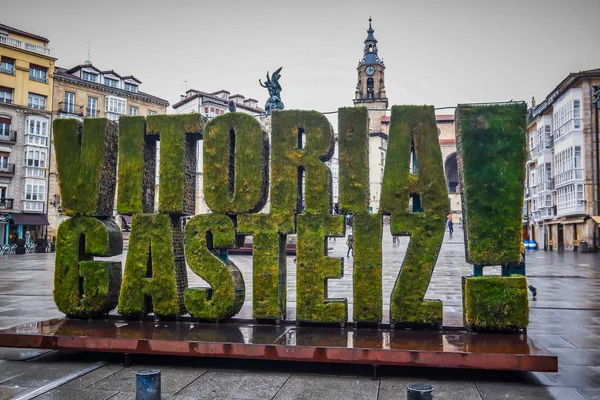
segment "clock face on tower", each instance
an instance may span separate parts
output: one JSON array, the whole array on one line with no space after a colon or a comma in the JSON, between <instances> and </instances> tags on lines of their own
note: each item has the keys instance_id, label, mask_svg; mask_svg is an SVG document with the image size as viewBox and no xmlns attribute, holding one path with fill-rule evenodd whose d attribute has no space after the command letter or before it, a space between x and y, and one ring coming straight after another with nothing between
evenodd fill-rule
<instances>
[{"instance_id":1,"label":"clock face on tower","mask_svg":"<svg viewBox=\"0 0 600 400\"><path fill-rule=\"evenodd\" d=\"M370 76L374 74L375 72L375 68L372 66L368 66L365 70L366 74Z\"/></svg>"}]
</instances>

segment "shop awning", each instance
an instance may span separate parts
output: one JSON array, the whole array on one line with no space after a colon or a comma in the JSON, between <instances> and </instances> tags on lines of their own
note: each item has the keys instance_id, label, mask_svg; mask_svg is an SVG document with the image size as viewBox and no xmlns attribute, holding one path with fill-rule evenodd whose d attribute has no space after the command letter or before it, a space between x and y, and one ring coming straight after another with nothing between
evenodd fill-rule
<instances>
[{"instance_id":1,"label":"shop awning","mask_svg":"<svg viewBox=\"0 0 600 400\"><path fill-rule=\"evenodd\" d=\"M48 226L49 224L48 220L46 215L36 214L24 214L16 213L12 215L12 219L15 225L23 225L44 226Z\"/></svg>"},{"instance_id":2,"label":"shop awning","mask_svg":"<svg viewBox=\"0 0 600 400\"><path fill-rule=\"evenodd\" d=\"M600 224L600 216L591 216L591 217L596 223Z\"/></svg>"},{"instance_id":3,"label":"shop awning","mask_svg":"<svg viewBox=\"0 0 600 400\"><path fill-rule=\"evenodd\" d=\"M565 225L568 224L573 224L584 223L584 219L582 218L578 219L567 219L561 222Z\"/></svg>"}]
</instances>

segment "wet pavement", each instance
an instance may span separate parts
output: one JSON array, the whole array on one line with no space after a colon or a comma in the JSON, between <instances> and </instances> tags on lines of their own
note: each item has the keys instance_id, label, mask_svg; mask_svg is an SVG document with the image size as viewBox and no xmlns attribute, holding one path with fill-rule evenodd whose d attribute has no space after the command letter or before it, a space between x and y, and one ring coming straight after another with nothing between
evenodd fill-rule
<instances>
[{"instance_id":1,"label":"wet pavement","mask_svg":"<svg viewBox=\"0 0 600 400\"><path fill-rule=\"evenodd\" d=\"M163 399L312 399L318 397L326 399L405 399L406 385L415 382L428 382L436 386L435 399L487 400L508 399L600 399L600 254L588 254L527 251L527 280L538 289L537 300L531 302L529 336L559 356L559 373L508 373L408 368L381 368L376 379L372 379L373 370L369 367L319 365L308 363L279 363L137 356L130 360L131 365L123 366L123 356L100 354L0 349L0 400L19 397L56 380L77 372L100 360L108 362L104 366L38 397L42 399L135 399L135 371L147 367L159 367L162 371ZM54 254L0 255L0 328L62 316L55 307L52 299ZM453 238L446 236L426 298L444 300L445 322L454 321L461 316L461 276L471 274L471 267L464 262L464 244L457 228ZM391 235L384 236L384 308L389 308L389 299L408 241L403 238L398 245L393 245ZM352 257L344 264L344 278L329 281L329 297L346 297L352 307ZM251 256L231 256L246 280L246 303L239 316L245 317L251 315L252 284L251 279ZM288 306L292 314L295 307L295 266L292 258L288 258ZM346 256L346 248L344 239L329 240L330 256ZM189 272L190 286L202 285L203 281ZM498 269L491 268L490 275L499 273Z\"/></svg>"}]
</instances>

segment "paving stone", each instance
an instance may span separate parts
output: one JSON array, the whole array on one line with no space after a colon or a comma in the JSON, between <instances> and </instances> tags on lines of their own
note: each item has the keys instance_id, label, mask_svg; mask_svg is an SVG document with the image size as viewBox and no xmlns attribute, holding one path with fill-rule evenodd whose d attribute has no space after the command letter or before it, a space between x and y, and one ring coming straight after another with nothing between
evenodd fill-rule
<instances>
[{"instance_id":1,"label":"paving stone","mask_svg":"<svg viewBox=\"0 0 600 400\"><path fill-rule=\"evenodd\" d=\"M119 373L125 368L121 365L117 364L108 364L89 373L67 383L61 386L61 388L68 389L95 389L96 383L102 380L115 374L115 373Z\"/></svg>"},{"instance_id":2,"label":"paving stone","mask_svg":"<svg viewBox=\"0 0 600 400\"><path fill-rule=\"evenodd\" d=\"M35 398L35 400L103 400L112 399L119 393L116 391L83 390L67 389L60 387Z\"/></svg>"},{"instance_id":3,"label":"paving stone","mask_svg":"<svg viewBox=\"0 0 600 400\"><path fill-rule=\"evenodd\" d=\"M583 389L578 389L578 390L583 397L587 400L595 400L600 399L600 388L587 388Z\"/></svg>"},{"instance_id":4,"label":"paving stone","mask_svg":"<svg viewBox=\"0 0 600 400\"><path fill-rule=\"evenodd\" d=\"M504 400L508 399L513 400L549 400L553 399L558 400L585 400L581 393L574 388L564 387L550 387L536 386L523 384L497 383L490 384L486 383L477 383L477 387L481 395L483 400Z\"/></svg>"},{"instance_id":5,"label":"paving stone","mask_svg":"<svg viewBox=\"0 0 600 400\"><path fill-rule=\"evenodd\" d=\"M372 399L377 398L379 382L366 378L356 378L332 376L306 375L293 375L288 380L276 396L274 400L305 399L351 400Z\"/></svg>"},{"instance_id":6,"label":"paving stone","mask_svg":"<svg viewBox=\"0 0 600 400\"><path fill-rule=\"evenodd\" d=\"M3 383L24 374L32 371L38 368L38 366L34 364L24 362L16 361L10 361L0 360L0 383Z\"/></svg>"},{"instance_id":7,"label":"paving stone","mask_svg":"<svg viewBox=\"0 0 600 400\"><path fill-rule=\"evenodd\" d=\"M89 366L89 363L69 362L37 363L29 362L17 362L14 363L19 363L26 364L18 369L24 368L27 372L21 374L7 381L3 382L4 385L23 386L34 388L38 388L58 379L62 378L79 371Z\"/></svg>"},{"instance_id":8,"label":"paving stone","mask_svg":"<svg viewBox=\"0 0 600 400\"><path fill-rule=\"evenodd\" d=\"M482 400L474 383L470 382L459 382L413 379L381 379L379 390L379 400L383 400L402 399L406 398L407 390L408 386L413 383L426 383L434 386L434 394L433 398L437 400Z\"/></svg>"},{"instance_id":9,"label":"paving stone","mask_svg":"<svg viewBox=\"0 0 600 400\"><path fill-rule=\"evenodd\" d=\"M7 400L13 398L13 396L19 393L21 393L29 389L27 387L9 386L4 385L0 385L0 400Z\"/></svg>"},{"instance_id":10,"label":"paving stone","mask_svg":"<svg viewBox=\"0 0 600 400\"><path fill-rule=\"evenodd\" d=\"M95 383L92 387L97 390L113 390L126 393L135 393L136 387L136 371L147 369L161 369L161 385L162 393L167 394L174 394L182 389L206 372L207 369L187 367L169 367L142 365L137 365L119 371Z\"/></svg>"},{"instance_id":11,"label":"paving stone","mask_svg":"<svg viewBox=\"0 0 600 400\"><path fill-rule=\"evenodd\" d=\"M34 349L8 348L0 348L0 360L15 361L23 361L33 359L38 357L43 354L50 352L52 350Z\"/></svg>"},{"instance_id":12,"label":"paving stone","mask_svg":"<svg viewBox=\"0 0 600 400\"><path fill-rule=\"evenodd\" d=\"M199 399L272 399L290 376L290 373L263 372L238 371L212 370L201 376L192 383L176 395L178 396Z\"/></svg>"}]
</instances>

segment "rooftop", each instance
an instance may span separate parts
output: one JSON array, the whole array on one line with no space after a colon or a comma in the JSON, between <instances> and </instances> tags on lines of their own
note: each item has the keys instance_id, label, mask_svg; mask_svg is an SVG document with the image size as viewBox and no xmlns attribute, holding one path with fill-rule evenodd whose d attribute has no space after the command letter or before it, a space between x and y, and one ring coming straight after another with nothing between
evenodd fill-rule
<instances>
[{"instance_id":1,"label":"rooftop","mask_svg":"<svg viewBox=\"0 0 600 400\"><path fill-rule=\"evenodd\" d=\"M224 92L229 93L227 90L222 90L215 92L210 93L201 91L194 89L190 89L186 91L186 95L177 103L173 104L173 108L176 109L185 104L197 98L202 97L206 98L212 101L222 105L227 106L229 100L216 95ZM257 107L252 107L247 104L250 101L258 101L254 99L250 98L245 100L245 103L236 103L236 107L242 108L248 110L258 113L264 113L264 109ZM230 96L229 95L229 99L240 98L244 98L244 96L240 94L235 94Z\"/></svg>"},{"instance_id":2,"label":"rooftop","mask_svg":"<svg viewBox=\"0 0 600 400\"><path fill-rule=\"evenodd\" d=\"M49 41L47 38L40 36L15 28L9 26L4 24L0 23L0 31L4 31L18 35L41 41L47 44Z\"/></svg>"},{"instance_id":3,"label":"rooftop","mask_svg":"<svg viewBox=\"0 0 600 400\"><path fill-rule=\"evenodd\" d=\"M85 80L73 75L74 72L84 67L90 67L91 65L83 65L70 69L56 67L55 72L55 79L61 80L66 80L76 84L83 85L108 92L123 96L131 97L137 99L154 103L167 107L169 106L169 102L166 100L141 91L134 92L109 86L98 83Z\"/></svg>"},{"instance_id":4,"label":"rooftop","mask_svg":"<svg viewBox=\"0 0 600 400\"><path fill-rule=\"evenodd\" d=\"M49 42L46 38L13 28L3 24L0 24L0 44L2 44L20 49L26 51L36 53L45 56L53 58L53 49L46 46ZM43 45L30 42L14 37L7 35L10 33L43 42L45 44Z\"/></svg>"}]
</instances>

